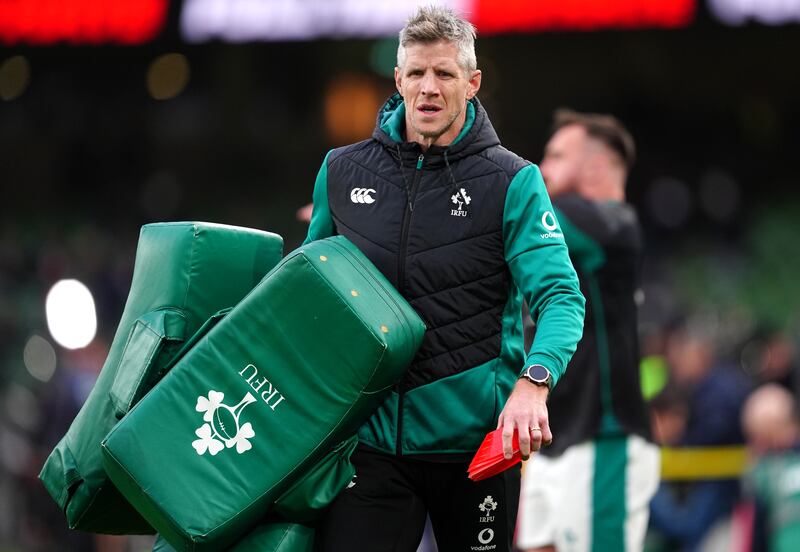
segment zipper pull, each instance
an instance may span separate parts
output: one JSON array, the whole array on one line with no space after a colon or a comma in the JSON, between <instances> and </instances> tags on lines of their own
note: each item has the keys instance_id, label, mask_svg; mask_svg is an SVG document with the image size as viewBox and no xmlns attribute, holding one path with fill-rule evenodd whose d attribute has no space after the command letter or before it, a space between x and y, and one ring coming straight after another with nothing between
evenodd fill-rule
<instances>
[{"instance_id":1,"label":"zipper pull","mask_svg":"<svg viewBox=\"0 0 800 552\"><path fill-rule=\"evenodd\" d=\"M418 158L418 162L416 168L418 170L422 168L422 166L424 158L424 154L420 154Z\"/></svg>"}]
</instances>

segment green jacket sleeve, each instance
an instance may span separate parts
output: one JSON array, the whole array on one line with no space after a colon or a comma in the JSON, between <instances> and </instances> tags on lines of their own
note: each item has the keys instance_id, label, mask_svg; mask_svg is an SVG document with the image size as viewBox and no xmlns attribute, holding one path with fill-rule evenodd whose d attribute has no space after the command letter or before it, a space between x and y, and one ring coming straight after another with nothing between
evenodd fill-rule
<instances>
[{"instance_id":1,"label":"green jacket sleeve","mask_svg":"<svg viewBox=\"0 0 800 552\"><path fill-rule=\"evenodd\" d=\"M593 273L605 264L606 259L603 244L609 241L613 235L612 225L605 219L597 203L574 195L567 195L553 199L554 212L556 216L568 248L570 257L577 270L587 273Z\"/></svg>"},{"instance_id":2,"label":"green jacket sleeve","mask_svg":"<svg viewBox=\"0 0 800 552\"><path fill-rule=\"evenodd\" d=\"M318 173L315 183L313 194L313 210L308 233L306 238L302 244L305 245L313 241L329 237L335 234L334 227L330 211L328 200L327 172L328 162L331 152L328 152Z\"/></svg>"},{"instance_id":3,"label":"green jacket sleeve","mask_svg":"<svg viewBox=\"0 0 800 552\"><path fill-rule=\"evenodd\" d=\"M580 291L577 276L570 260L566 245L538 167L531 165L519 171L510 184L506 198L503 222L505 257L514 281L528 303L531 315L537 326L535 338L525 364L541 364L551 371L554 385L564 372L582 335L586 301Z\"/></svg>"}]
</instances>

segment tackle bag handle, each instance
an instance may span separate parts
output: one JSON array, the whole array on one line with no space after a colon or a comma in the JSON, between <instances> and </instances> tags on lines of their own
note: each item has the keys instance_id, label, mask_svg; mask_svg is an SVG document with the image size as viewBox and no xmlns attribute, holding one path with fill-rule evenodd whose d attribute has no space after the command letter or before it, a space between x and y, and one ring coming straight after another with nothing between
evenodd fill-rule
<instances>
[{"instance_id":1,"label":"tackle bag handle","mask_svg":"<svg viewBox=\"0 0 800 552\"><path fill-rule=\"evenodd\" d=\"M185 339L186 317L183 311L176 308L168 307L149 312L138 318L132 327L118 366L117 372L109 394L117 419L121 419L182 357L230 311L232 307L220 310L205 321L202 325L189 339Z\"/></svg>"},{"instance_id":2,"label":"tackle bag handle","mask_svg":"<svg viewBox=\"0 0 800 552\"><path fill-rule=\"evenodd\" d=\"M185 338L186 318L184 312L176 308L168 307L146 313L138 318L132 326L118 364L114 381L109 391L109 396L117 418L121 419L154 383L165 373L164 364L172 355Z\"/></svg>"}]
</instances>

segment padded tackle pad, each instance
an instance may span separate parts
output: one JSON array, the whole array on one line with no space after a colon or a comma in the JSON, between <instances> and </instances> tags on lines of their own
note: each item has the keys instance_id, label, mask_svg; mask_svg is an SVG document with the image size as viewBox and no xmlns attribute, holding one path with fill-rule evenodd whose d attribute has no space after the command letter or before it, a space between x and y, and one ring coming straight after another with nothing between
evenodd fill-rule
<instances>
[{"instance_id":1,"label":"padded tackle pad","mask_svg":"<svg viewBox=\"0 0 800 552\"><path fill-rule=\"evenodd\" d=\"M279 521L259 525L238 542L229 548L228 552L313 552L315 532L313 528L303 525ZM175 552L175 550L163 537L159 536L156 541L152 552Z\"/></svg>"},{"instance_id":2,"label":"padded tackle pad","mask_svg":"<svg viewBox=\"0 0 800 552\"><path fill-rule=\"evenodd\" d=\"M405 372L421 342L426 327L411 307L357 248L341 235L308 244L289 254L261 283L175 364L169 374L118 424L103 443L104 464L115 485L176 550L219 550L234 543L263 519L276 500L320 461L335 446L353 435Z\"/></svg>"},{"instance_id":3,"label":"padded tackle pad","mask_svg":"<svg viewBox=\"0 0 800 552\"><path fill-rule=\"evenodd\" d=\"M216 312L239 302L281 259L283 242L279 235L252 229L198 222L145 224L141 229L130 292L107 358L94 388L66 434L48 458L39 476L48 491L66 515L70 528L111 534L153 533L153 529L117 491L108 479L102 465L100 443L117 422L160 378L187 338L193 334Z\"/></svg>"}]
</instances>

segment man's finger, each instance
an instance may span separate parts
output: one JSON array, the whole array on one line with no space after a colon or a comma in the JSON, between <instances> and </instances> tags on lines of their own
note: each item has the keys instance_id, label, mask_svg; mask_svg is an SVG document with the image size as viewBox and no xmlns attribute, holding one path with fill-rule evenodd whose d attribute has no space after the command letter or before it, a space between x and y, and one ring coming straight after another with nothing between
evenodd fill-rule
<instances>
[{"instance_id":1,"label":"man's finger","mask_svg":"<svg viewBox=\"0 0 800 552\"><path fill-rule=\"evenodd\" d=\"M542 428L538 427L531 427L529 430L531 437L531 448L532 452L538 451L541 448L543 440L543 435Z\"/></svg>"},{"instance_id":2,"label":"man's finger","mask_svg":"<svg viewBox=\"0 0 800 552\"><path fill-rule=\"evenodd\" d=\"M508 460L512 458L513 453L512 442L514 428L513 424L507 424L503 426L502 437L503 448L504 458Z\"/></svg>"},{"instance_id":3,"label":"man's finger","mask_svg":"<svg viewBox=\"0 0 800 552\"><path fill-rule=\"evenodd\" d=\"M531 435L528 428L529 424L525 423L518 426L518 439L520 454L523 460L527 460L529 458L532 448Z\"/></svg>"},{"instance_id":4,"label":"man's finger","mask_svg":"<svg viewBox=\"0 0 800 552\"><path fill-rule=\"evenodd\" d=\"M546 421L542 426L542 446L548 446L552 443L553 435L548 423Z\"/></svg>"}]
</instances>

